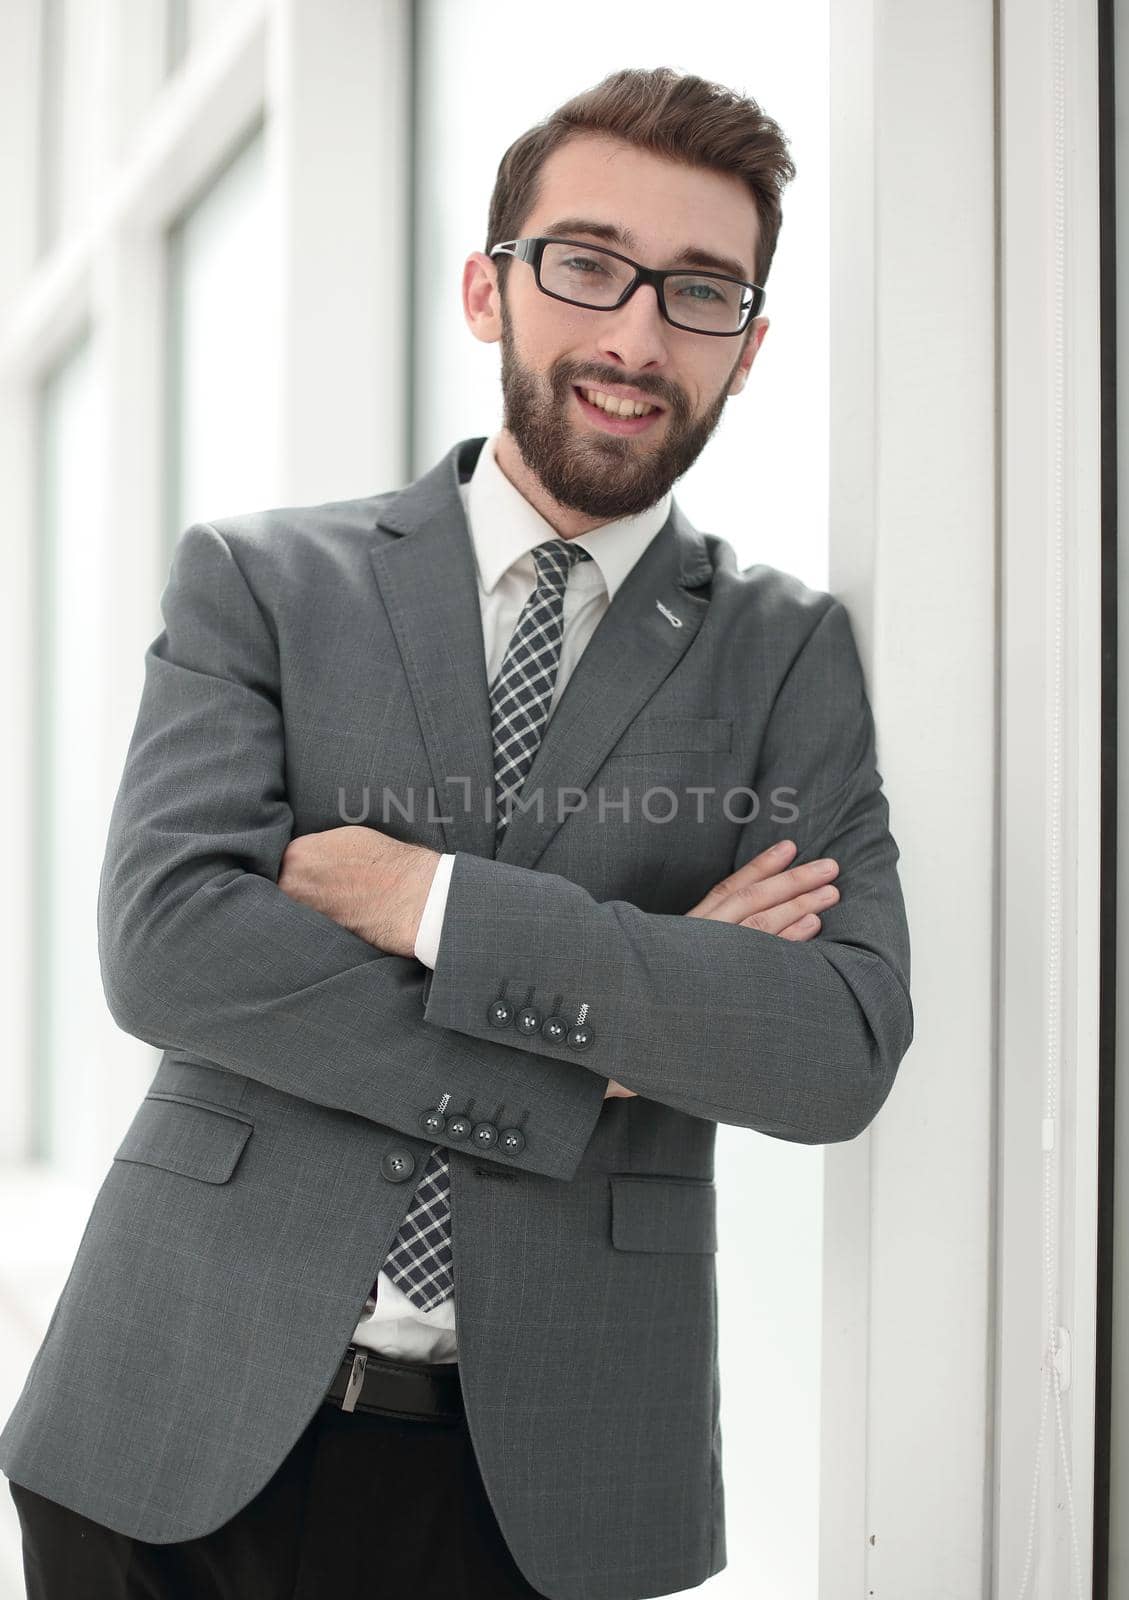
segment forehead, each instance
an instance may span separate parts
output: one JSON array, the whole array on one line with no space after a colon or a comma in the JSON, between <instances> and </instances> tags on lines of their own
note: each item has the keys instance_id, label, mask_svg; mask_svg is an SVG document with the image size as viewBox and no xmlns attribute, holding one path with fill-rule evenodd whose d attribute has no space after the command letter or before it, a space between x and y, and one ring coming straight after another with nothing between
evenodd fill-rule
<instances>
[{"instance_id":1,"label":"forehead","mask_svg":"<svg viewBox=\"0 0 1129 1600\"><path fill-rule=\"evenodd\" d=\"M641 258L655 264L691 244L743 262L746 275L753 276L758 219L752 195L740 178L676 162L613 138L586 134L575 136L553 151L542 164L538 199L522 231L534 234L558 216L583 216L622 227L637 239Z\"/></svg>"}]
</instances>

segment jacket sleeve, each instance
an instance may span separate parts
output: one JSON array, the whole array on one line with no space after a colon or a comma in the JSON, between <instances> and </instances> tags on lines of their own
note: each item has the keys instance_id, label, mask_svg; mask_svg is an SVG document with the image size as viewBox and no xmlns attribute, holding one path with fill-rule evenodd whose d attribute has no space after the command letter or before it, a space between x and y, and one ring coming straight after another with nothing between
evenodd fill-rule
<instances>
[{"instance_id":1,"label":"jacket sleeve","mask_svg":"<svg viewBox=\"0 0 1129 1600\"><path fill-rule=\"evenodd\" d=\"M874 724L848 614L840 602L831 598L789 667L773 702L753 784L759 811L748 798L730 803L735 811L757 813L742 826L733 870L781 838L796 839L795 864L830 856L839 863L840 901L822 913L820 934L801 944L737 924L646 912L624 900L599 902L564 877L456 852L437 962L425 989L427 1023L475 1038L509 1038L533 1059L575 1056L600 1075L686 1113L806 1144L852 1139L866 1128L888 1095L913 1033L908 929L880 772L876 769ZM503 991L519 1003L557 1010L582 1043L550 1043L541 1031L522 1039L511 1023L496 1025L491 1005Z\"/></svg>"},{"instance_id":2,"label":"jacket sleeve","mask_svg":"<svg viewBox=\"0 0 1129 1600\"><path fill-rule=\"evenodd\" d=\"M419 1118L448 1094L447 1116L468 1110L474 1120L521 1128L526 1143L518 1155L477 1146L476 1156L557 1178L572 1178L599 1118L606 1084L575 1060L529 1059L499 1037L474 1038L429 1027L423 1019L423 965L383 951L277 888L280 861L295 824L287 798L278 641L268 612L260 607L234 555L231 539L203 521L189 527L178 541L161 605L165 626L146 651L143 692L111 818L98 895L98 949L109 1012L125 1031L162 1049L179 1049L285 1092L442 1145L447 1139L422 1129Z\"/></svg>"}]
</instances>

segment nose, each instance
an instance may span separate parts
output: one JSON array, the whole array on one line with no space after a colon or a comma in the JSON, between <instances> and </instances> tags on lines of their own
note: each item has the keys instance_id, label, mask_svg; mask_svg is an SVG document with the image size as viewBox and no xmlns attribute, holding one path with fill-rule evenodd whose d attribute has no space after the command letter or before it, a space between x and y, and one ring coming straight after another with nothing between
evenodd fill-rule
<instances>
[{"instance_id":1,"label":"nose","mask_svg":"<svg viewBox=\"0 0 1129 1600\"><path fill-rule=\"evenodd\" d=\"M667 334L674 331L662 316L655 286L639 283L625 303L614 311L600 313L599 344L601 352L609 362L617 362L633 372L665 363L668 346Z\"/></svg>"}]
</instances>

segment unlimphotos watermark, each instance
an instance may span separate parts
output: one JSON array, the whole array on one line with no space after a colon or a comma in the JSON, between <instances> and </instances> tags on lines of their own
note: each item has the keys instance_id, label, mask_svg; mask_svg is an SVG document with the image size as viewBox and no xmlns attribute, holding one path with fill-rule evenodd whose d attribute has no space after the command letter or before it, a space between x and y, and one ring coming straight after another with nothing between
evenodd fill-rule
<instances>
[{"instance_id":1,"label":"unlimphotos watermark","mask_svg":"<svg viewBox=\"0 0 1129 1600\"><path fill-rule=\"evenodd\" d=\"M547 792L539 787L507 798L500 809L509 822L518 813L533 812L539 823L547 818L560 823L568 816L590 810L600 825L610 821L667 824L686 814L699 824L720 819L742 825L761 816L762 802L757 790L743 786L721 789L715 785L691 785L679 790L661 784L638 790L624 784L616 790L599 786L593 791L576 786L562 786ZM436 824L455 820L451 807L461 803L464 816L472 814L472 779L457 776L448 780L443 800L447 810L438 809L440 802L433 785L421 790L411 786L399 793L384 785L381 791L378 810L374 812L371 786L365 783L357 793L339 785L337 811L344 824L379 823L387 825L394 816L406 823L426 822ZM765 821L792 824L799 818L795 787L775 787L766 799L772 810ZM483 821L491 821L498 812L494 790L482 788L479 802ZM686 797L685 811L680 797Z\"/></svg>"}]
</instances>

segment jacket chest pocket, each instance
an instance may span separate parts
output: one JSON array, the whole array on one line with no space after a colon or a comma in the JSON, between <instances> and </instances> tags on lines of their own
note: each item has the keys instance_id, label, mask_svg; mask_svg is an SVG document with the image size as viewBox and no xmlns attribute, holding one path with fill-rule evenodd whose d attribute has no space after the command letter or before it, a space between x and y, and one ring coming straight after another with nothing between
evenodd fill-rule
<instances>
[{"instance_id":1,"label":"jacket chest pocket","mask_svg":"<svg viewBox=\"0 0 1129 1600\"><path fill-rule=\"evenodd\" d=\"M716 1186L712 1180L688 1179L638 1175L615 1175L610 1177L611 1201L611 1235L614 1248L627 1251L712 1252L717 1251Z\"/></svg>"},{"instance_id":2,"label":"jacket chest pocket","mask_svg":"<svg viewBox=\"0 0 1129 1600\"><path fill-rule=\"evenodd\" d=\"M627 728L608 758L613 759L623 756L684 752L730 752L732 742L732 719L726 718L667 715L639 718Z\"/></svg>"},{"instance_id":3,"label":"jacket chest pocket","mask_svg":"<svg viewBox=\"0 0 1129 1600\"><path fill-rule=\"evenodd\" d=\"M668 845L678 835L680 852L685 839L705 829L725 828L722 799L735 784L731 718L649 717L630 726L605 760L593 783L588 804L599 817L602 802L604 816L612 822L628 824L649 834L651 844ZM737 800L736 809L740 813L749 802Z\"/></svg>"}]
</instances>

